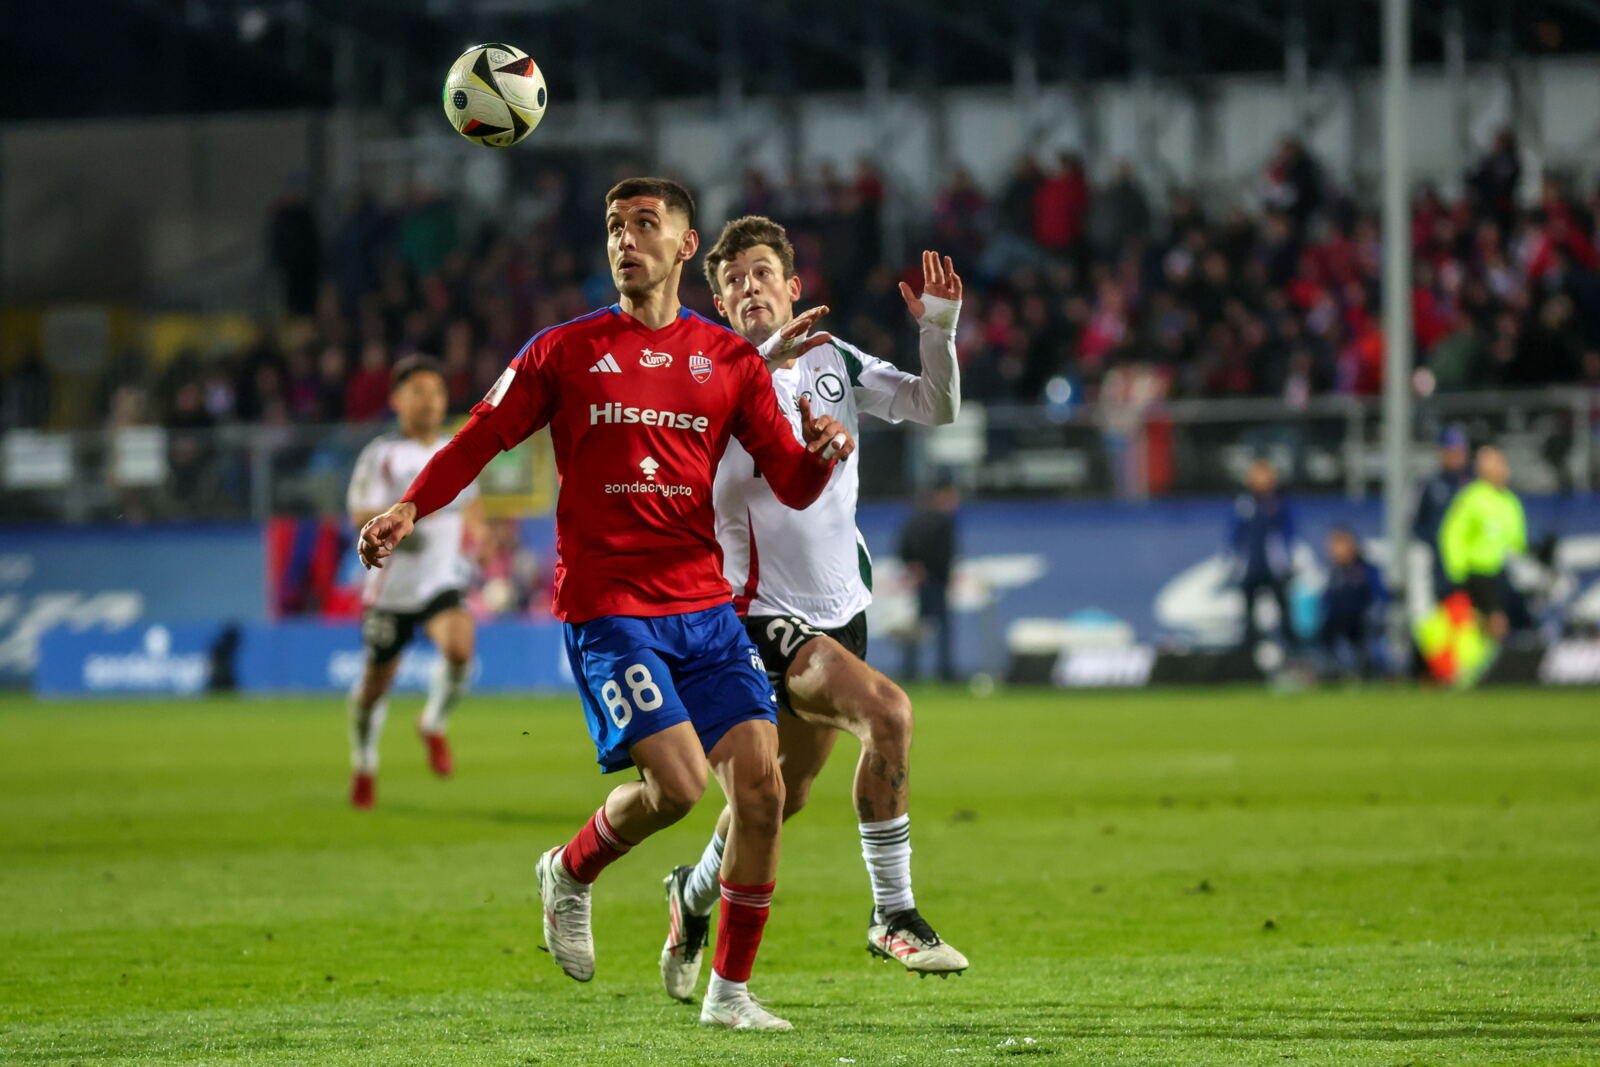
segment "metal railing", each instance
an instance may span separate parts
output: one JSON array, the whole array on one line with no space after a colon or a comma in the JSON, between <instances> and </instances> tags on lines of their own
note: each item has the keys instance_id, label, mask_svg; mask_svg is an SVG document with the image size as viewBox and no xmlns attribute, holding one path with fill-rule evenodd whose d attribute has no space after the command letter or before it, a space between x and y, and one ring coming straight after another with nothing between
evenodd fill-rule
<instances>
[{"instance_id":1,"label":"metal railing","mask_svg":"<svg viewBox=\"0 0 1600 1067\"><path fill-rule=\"evenodd\" d=\"M1177 401L1134 411L1085 406L1073 410L966 403L957 423L938 428L895 427L867 418L861 428L860 464L863 500L904 498L947 475L974 497L1139 498L1234 492L1251 458L1272 457L1295 490L1360 498L1381 484L1380 413L1375 399L1326 397L1295 411L1269 400ZM384 426L362 425L229 425L206 430L142 426L69 433L13 431L0 436L0 522L68 522L262 519L271 516L342 513L346 487L358 452ZM1575 389L1437 397L1420 404L1414 428L1416 477L1433 469L1433 442L1446 425L1461 425L1475 440L1498 442L1511 458L1516 488L1526 492L1595 491L1600 462L1600 394ZM554 474L547 461L500 467L499 495L511 500L551 499Z\"/></svg>"}]
</instances>

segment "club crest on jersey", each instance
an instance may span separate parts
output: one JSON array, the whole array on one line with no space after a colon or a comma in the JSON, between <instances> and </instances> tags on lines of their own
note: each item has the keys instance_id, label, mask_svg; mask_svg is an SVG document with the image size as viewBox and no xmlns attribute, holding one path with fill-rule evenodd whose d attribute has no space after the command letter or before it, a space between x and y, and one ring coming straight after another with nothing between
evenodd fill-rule
<instances>
[{"instance_id":1,"label":"club crest on jersey","mask_svg":"<svg viewBox=\"0 0 1600 1067\"><path fill-rule=\"evenodd\" d=\"M712 360L701 353L698 352L689 356L688 364L691 375L696 382L703 384L711 377L713 367Z\"/></svg>"},{"instance_id":2,"label":"club crest on jersey","mask_svg":"<svg viewBox=\"0 0 1600 1067\"><path fill-rule=\"evenodd\" d=\"M844 385L842 379L836 374L829 372L823 372L816 380L816 391L824 400L836 403L842 400L844 396Z\"/></svg>"},{"instance_id":3,"label":"club crest on jersey","mask_svg":"<svg viewBox=\"0 0 1600 1067\"><path fill-rule=\"evenodd\" d=\"M640 360L641 365L648 368L657 368L671 366L674 357L665 352L651 350L647 348L642 350Z\"/></svg>"}]
</instances>

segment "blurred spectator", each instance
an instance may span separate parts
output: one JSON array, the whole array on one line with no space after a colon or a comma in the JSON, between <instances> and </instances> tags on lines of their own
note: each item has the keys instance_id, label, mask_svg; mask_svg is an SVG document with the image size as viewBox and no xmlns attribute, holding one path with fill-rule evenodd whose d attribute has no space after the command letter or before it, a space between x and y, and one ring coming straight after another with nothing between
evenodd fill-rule
<instances>
[{"instance_id":1,"label":"blurred spectator","mask_svg":"<svg viewBox=\"0 0 1600 1067\"><path fill-rule=\"evenodd\" d=\"M343 350L336 345L329 344L324 347L318 357L316 384L316 421L329 424L338 422L344 418L346 407L347 377L347 361Z\"/></svg>"},{"instance_id":2,"label":"blurred spectator","mask_svg":"<svg viewBox=\"0 0 1600 1067\"><path fill-rule=\"evenodd\" d=\"M1265 199L1270 207L1286 213L1292 221L1297 235L1304 235L1310 222L1320 209L1324 198L1322 169L1297 137L1284 137L1267 169Z\"/></svg>"},{"instance_id":3,"label":"blurred spectator","mask_svg":"<svg viewBox=\"0 0 1600 1067\"><path fill-rule=\"evenodd\" d=\"M523 544L516 519L503 518L489 521L486 528L484 545L479 546L478 556L479 564L478 582L469 597L469 603L474 615L481 619L504 615L547 615L550 600L537 555Z\"/></svg>"},{"instance_id":4,"label":"blurred spectator","mask_svg":"<svg viewBox=\"0 0 1600 1067\"><path fill-rule=\"evenodd\" d=\"M452 206L438 191L425 187L414 189L408 207L400 226L400 257L414 277L427 277L439 269L447 255L456 247L455 214Z\"/></svg>"},{"instance_id":5,"label":"blurred spectator","mask_svg":"<svg viewBox=\"0 0 1600 1067\"><path fill-rule=\"evenodd\" d=\"M1095 255L1101 259L1112 259L1121 255L1128 241L1148 236L1151 220L1148 204L1130 163L1123 161L1118 164L1112 182L1094 195L1088 221L1088 237Z\"/></svg>"},{"instance_id":6,"label":"blurred spectator","mask_svg":"<svg viewBox=\"0 0 1600 1067\"><path fill-rule=\"evenodd\" d=\"M360 190L352 197L347 213L333 236L331 262L343 313L349 317L357 311L362 296L372 290L378 281L381 249L384 233L385 219L376 201L367 190Z\"/></svg>"},{"instance_id":7,"label":"blurred spectator","mask_svg":"<svg viewBox=\"0 0 1600 1067\"><path fill-rule=\"evenodd\" d=\"M306 193L304 175L296 175L289 180L283 194L275 204L268 225L267 243L269 261L278 277L287 310L291 315L309 316L314 313L321 283L322 251L320 232L315 213Z\"/></svg>"},{"instance_id":8,"label":"blurred spectator","mask_svg":"<svg viewBox=\"0 0 1600 1067\"><path fill-rule=\"evenodd\" d=\"M168 484L172 493L181 502L203 503L212 494L206 478L215 457L213 438L209 432L216 424L216 419L206 410L204 392L200 381L192 380L179 385L163 423L167 429L168 460L170 472Z\"/></svg>"},{"instance_id":9,"label":"blurred spectator","mask_svg":"<svg viewBox=\"0 0 1600 1067\"><path fill-rule=\"evenodd\" d=\"M1298 645L1288 598L1288 586L1293 574L1294 517L1291 507L1278 490L1276 471L1271 461L1263 458L1252 461L1246 476L1247 492L1237 499L1228 535L1232 579L1243 594L1243 648L1254 651L1260 637L1254 613L1259 592L1270 591L1278 609L1280 633L1285 650L1293 652Z\"/></svg>"},{"instance_id":10,"label":"blurred spectator","mask_svg":"<svg viewBox=\"0 0 1600 1067\"><path fill-rule=\"evenodd\" d=\"M935 642L938 677L947 682L955 680L949 598L949 588L958 549L955 516L959 503L959 493L951 482L945 480L909 519L900 534L899 554L917 597L917 627L903 641L903 681L915 681L920 677L922 646L931 632Z\"/></svg>"},{"instance_id":11,"label":"blurred spectator","mask_svg":"<svg viewBox=\"0 0 1600 1067\"><path fill-rule=\"evenodd\" d=\"M1376 647L1383 632L1382 610L1388 599L1388 592L1377 569L1362 556L1359 540L1351 530L1338 526L1329 535L1327 543L1328 575L1321 601L1317 643L1333 668L1351 667L1361 676L1370 677L1381 660Z\"/></svg>"},{"instance_id":12,"label":"blurred spectator","mask_svg":"<svg viewBox=\"0 0 1600 1067\"><path fill-rule=\"evenodd\" d=\"M983 246L979 220L985 208L985 198L968 169L958 166L952 173L950 181L936 196L934 207L934 246L960 263L972 263Z\"/></svg>"},{"instance_id":13,"label":"blurred spectator","mask_svg":"<svg viewBox=\"0 0 1600 1067\"><path fill-rule=\"evenodd\" d=\"M1033 200L1032 234L1035 242L1048 253L1065 253L1074 249L1082 236L1084 220L1089 205L1090 191L1081 159L1072 153L1063 153L1058 159L1058 169L1036 185Z\"/></svg>"},{"instance_id":14,"label":"blurred spectator","mask_svg":"<svg viewBox=\"0 0 1600 1067\"><path fill-rule=\"evenodd\" d=\"M344 418L351 422L364 422L386 418L388 410L390 366L387 351L381 341L370 341L363 346L357 371L350 377L346 387L344 405Z\"/></svg>"},{"instance_id":15,"label":"blurred spectator","mask_svg":"<svg viewBox=\"0 0 1600 1067\"><path fill-rule=\"evenodd\" d=\"M0 381L0 429L40 429L46 426L50 418L52 399L52 384L50 376L37 352L29 351L18 365Z\"/></svg>"},{"instance_id":16,"label":"blurred spectator","mask_svg":"<svg viewBox=\"0 0 1600 1067\"><path fill-rule=\"evenodd\" d=\"M1146 413L1165 396L1166 379L1147 363L1131 359L1110 368L1102 384L1098 413L1102 429L1102 438L1112 470L1116 494L1121 499L1133 499L1143 495L1148 483L1148 456L1145 435Z\"/></svg>"},{"instance_id":17,"label":"blurred spectator","mask_svg":"<svg viewBox=\"0 0 1600 1067\"><path fill-rule=\"evenodd\" d=\"M309 346L300 346L290 350L285 362L285 399L289 412L296 421L308 423L319 422L321 417L320 385L312 350Z\"/></svg>"},{"instance_id":18,"label":"blurred spectator","mask_svg":"<svg viewBox=\"0 0 1600 1067\"><path fill-rule=\"evenodd\" d=\"M1043 404L1047 382L1069 383L1074 404L1098 402L1110 367L1130 359L1157 368L1173 399L1250 395L1277 398L1298 412L1326 393L1373 395L1381 388L1383 351L1377 298L1382 256L1375 216L1333 199L1321 168L1298 141L1287 137L1273 151L1260 207L1208 218L1190 193L1173 188L1158 220L1152 217L1137 173L1120 165L1109 183L1092 189L1079 159L1064 154L1047 177L1030 157L1022 157L996 190L957 169L929 203L904 202L869 158L845 175L832 163L784 183L752 167L741 179L739 209L775 214L789 227L808 298L831 305L830 321L886 359L911 352L896 284L915 264L883 255L883 206L892 194L910 253L933 246L955 257L969 282L958 347L969 396L1010 403ZM552 167L530 176L528 204L491 230L458 231L456 204L420 186L405 204L384 204L365 192L352 196L318 262L304 251L315 223L296 188L287 190L267 228L268 256L286 287L293 280L304 333L267 321L248 345L193 361L164 383L163 396L198 375L207 412L220 422L260 422L278 401L293 421L337 421L347 414L346 360L377 343L388 353L436 352L445 363L457 411L482 395L529 334L615 298L597 246L583 172ZM1545 177L1538 204L1519 204L1515 138L1503 138L1475 169L1471 194L1453 201L1427 186L1415 198L1413 295L1417 367L1439 392L1576 382L1589 351L1600 351L1600 268L1595 219L1600 187L1579 198L1559 175ZM10 425L47 420L53 384L36 359L13 364L0 384L0 416ZM142 355L110 365L79 418L100 418L131 368L143 374ZM685 302L706 311L704 289L689 285Z\"/></svg>"},{"instance_id":19,"label":"blurred spectator","mask_svg":"<svg viewBox=\"0 0 1600 1067\"><path fill-rule=\"evenodd\" d=\"M1490 150L1473 167L1467 176L1467 185L1477 202L1479 209L1493 216L1503 229L1510 229L1516 204L1516 193L1521 180L1522 170L1519 148L1514 130L1503 128L1497 132Z\"/></svg>"}]
</instances>

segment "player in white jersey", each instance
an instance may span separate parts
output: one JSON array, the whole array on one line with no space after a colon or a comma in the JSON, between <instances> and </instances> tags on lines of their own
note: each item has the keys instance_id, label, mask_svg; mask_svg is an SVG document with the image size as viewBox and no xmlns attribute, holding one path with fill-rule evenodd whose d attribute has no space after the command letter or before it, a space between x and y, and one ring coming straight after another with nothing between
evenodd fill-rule
<instances>
[{"instance_id":1,"label":"player in white jersey","mask_svg":"<svg viewBox=\"0 0 1600 1067\"><path fill-rule=\"evenodd\" d=\"M852 793L874 901L866 942L871 953L925 975L959 973L968 959L939 937L917 910L911 887L908 794L912 707L901 687L865 663L871 561L855 523L859 479L857 463L840 463L820 498L801 513L782 507L745 451L730 443L714 485L717 531L736 608L760 651L784 712L779 720L781 766L786 792L784 819L801 810L841 731L853 734L862 745ZM813 412L834 417L857 437L860 413L933 425L953 422L959 407L959 379L954 339L963 288L950 260L925 251L921 298L902 282L901 293L920 330L921 376L909 374L829 335L808 333L826 307L793 316L802 289L785 229L768 219L752 216L729 222L704 263L718 311L767 358L780 408L798 428L798 400L807 397ZM687 1000L696 984L729 823L726 810L698 865L677 867L666 879L670 931L660 961L668 994Z\"/></svg>"},{"instance_id":2,"label":"player in white jersey","mask_svg":"<svg viewBox=\"0 0 1600 1067\"><path fill-rule=\"evenodd\" d=\"M446 507L422 521L384 568L367 571L362 631L366 652L364 672L349 696L353 774L350 802L358 808L370 808L374 802L379 739L387 710L387 698L403 650L420 628L440 653L417 727L434 772L447 777L454 767L446 736L446 718L467 685L474 648L474 624L462 598L471 574L463 546L469 526L480 545L485 526L475 483ZM440 365L426 357L412 356L398 361L391 375L391 406L398 419L397 430L372 440L358 456L346 499L350 517L358 530L400 496L430 458L450 440L443 430L448 391Z\"/></svg>"}]
</instances>

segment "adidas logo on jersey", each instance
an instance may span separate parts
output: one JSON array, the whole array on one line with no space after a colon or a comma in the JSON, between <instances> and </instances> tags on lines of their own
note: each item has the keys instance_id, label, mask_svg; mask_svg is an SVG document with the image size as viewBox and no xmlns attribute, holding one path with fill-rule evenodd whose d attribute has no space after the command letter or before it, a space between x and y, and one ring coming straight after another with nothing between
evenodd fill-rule
<instances>
[{"instance_id":1,"label":"adidas logo on jersey","mask_svg":"<svg viewBox=\"0 0 1600 1067\"><path fill-rule=\"evenodd\" d=\"M608 353L589 368L591 373L621 373L619 365L612 354Z\"/></svg>"}]
</instances>

